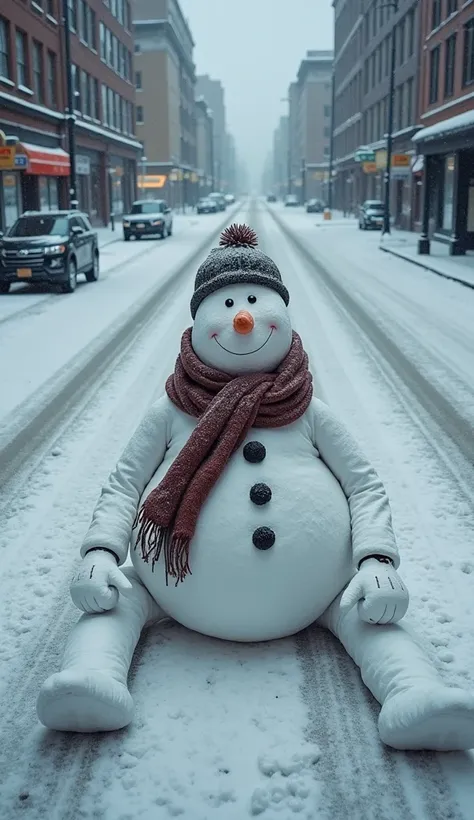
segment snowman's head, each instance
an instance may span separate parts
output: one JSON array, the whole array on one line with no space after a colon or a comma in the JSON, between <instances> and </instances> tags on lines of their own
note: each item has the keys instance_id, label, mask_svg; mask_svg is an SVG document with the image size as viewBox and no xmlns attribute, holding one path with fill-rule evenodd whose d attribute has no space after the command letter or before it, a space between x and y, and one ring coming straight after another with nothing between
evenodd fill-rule
<instances>
[{"instance_id":1,"label":"snowman's head","mask_svg":"<svg viewBox=\"0 0 474 820\"><path fill-rule=\"evenodd\" d=\"M198 271L191 307L194 323L192 330L192 346L198 357L208 366L234 375L258 372L272 372L288 354L292 341L292 329L288 309L289 296L275 263L264 254L255 248L257 237L247 226L231 226L221 237L221 248L214 249Z\"/></svg>"}]
</instances>

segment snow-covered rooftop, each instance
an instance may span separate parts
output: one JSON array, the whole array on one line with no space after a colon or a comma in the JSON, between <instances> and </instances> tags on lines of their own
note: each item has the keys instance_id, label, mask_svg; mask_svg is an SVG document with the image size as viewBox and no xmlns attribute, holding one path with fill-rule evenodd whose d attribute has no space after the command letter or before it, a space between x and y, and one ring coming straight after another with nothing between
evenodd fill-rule
<instances>
[{"instance_id":1,"label":"snow-covered rooftop","mask_svg":"<svg viewBox=\"0 0 474 820\"><path fill-rule=\"evenodd\" d=\"M412 138L414 142L421 143L441 136L445 134L459 132L470 128L474 128L474 109L463 113L422 129Z\"/></svg>"}]
</instances>

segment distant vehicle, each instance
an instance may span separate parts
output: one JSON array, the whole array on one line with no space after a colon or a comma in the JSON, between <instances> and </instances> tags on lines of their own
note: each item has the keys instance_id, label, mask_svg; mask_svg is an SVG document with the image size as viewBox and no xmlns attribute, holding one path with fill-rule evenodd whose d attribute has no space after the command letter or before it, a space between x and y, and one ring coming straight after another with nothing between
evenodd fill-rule
<instances>
[{"instance_id":1,"label":"distant vehicle","mask_svg":"<svg viewBox=\"0 0 474 820\"><path fill-rule=\"evenodd\" d=\"M306 209L307 213L323 213L325 209L325 205L323 201L319 199L311 199L307 202Z\"/></svg>"},{"instance_id":2,"label":"distant vehicle","mask_svg":"<svg viewBox=\"0 0 474 820\"><path fill-rule=\"evenodd\" d=\"M235 197L233 194L227 193L224 198L227 204L234 204L235 202Z\"/></svg>"},{"instance_id":3,"label":"distant vehicle","mask_svg":"<svg viewBox=\"0 0 474 820\"><path fill-rule=\"evenodd\" d=\"M267 197L267 202L269 203L273 203L277 202L277 197L273 194L269 194Z\"/></svg>"},{"instance_id":4,"label":"distant vehicle","mask_svg":"<svg viewBox=\"0 0 474 820\"><path fill-rule=\"evenodd\" d=\"M366 200L360 208L359 215L359 230L381 229L383 225L384 213L384 203L378 200Z\"/></svg>"},{"instance_id":5,"label":"distant vehicle","mask_svg":"<svg viewBox=\"0 0 474 820\"><path fill-rule=\"evenodd\" d=\"M295 207L299 205L299 201L297 196L293 194L290 194L285 197L285 207Z\"/></svg>"},{"instance_id":6,"label":"distant vehicle","mask_svg":"<svg viewBox=\"0 0 474 820\"><path fill-rule=\"evenodd\" d=\"M98 235L92 228L87 215L78 211L59 210L46 212L28 211L18 218L5 234L0 233L0 293L8 293L13 282L25 282L29 284L41 283L59 287L62 293L73 293L76 288L78 274L84 274L87 282L95 282L99 277L99 258Z\"/></svg>"},{"instance_id":7,"label":"distant vehicle","mask_svg":"<svg viewBox=\"0 0 474 820\"><path fill-rule=\"evenodd\" d=\"M218 209L217 203L215 200L208 198L202 198L197 202L196 208L197 214L202 214L217 213Z\"/></svg>"},{"instance_id":8,"label":"distant vehicle","mask_svg":"<svg viewBox=\"0 0 474 820\"><path fill-rule=\"evenodd\" d=\"M225 197L222 193L214 192L210 194L208 198L216 202L218 211L226 211L227 203Z\"/></svg>"},{"instance_id":9,"label":"distant vehicle","mask_svg":"<svg viewBox=\"0 0 474 820\"><path fill-rule=\"evenodd\" d=\"M133 203L131 213L122 217L123 235L124 241L129 241L132 236L138 241L143 236L158 235L162 239L172 235L173 223L172 210L164 200L138 200Z\"/></svg>"}]
</instances>

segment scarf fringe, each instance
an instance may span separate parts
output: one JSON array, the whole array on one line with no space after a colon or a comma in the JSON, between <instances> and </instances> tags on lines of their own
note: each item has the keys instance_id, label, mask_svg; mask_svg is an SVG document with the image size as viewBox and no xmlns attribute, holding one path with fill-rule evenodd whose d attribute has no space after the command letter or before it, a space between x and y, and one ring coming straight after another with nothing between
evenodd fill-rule
<instances>
[{"instance_id":1,"label":"scarf fringe","mask_svg":"<svg viewBox=\"0 0 474 820\"><path fill-rule=\"evenodd\" d=\"M192 574L189 563L190 537L174 534L170 535L170 530L166 527L162 527L146 517L143 506L137 513L132 529L139 527L135 545L135 550L140 543L142 559L147 563L152 562L152 572L162 553L164 553L166 586L170 577L176 578L175 586L183 582L186 576Z\"/></svg>"}]
</instances>

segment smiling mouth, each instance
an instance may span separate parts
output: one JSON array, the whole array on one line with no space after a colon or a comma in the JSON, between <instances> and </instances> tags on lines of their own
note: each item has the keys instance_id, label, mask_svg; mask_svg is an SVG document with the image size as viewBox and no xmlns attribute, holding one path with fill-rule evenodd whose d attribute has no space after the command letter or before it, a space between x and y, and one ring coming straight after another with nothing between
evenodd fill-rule
<instances>
[{"instance_id":1,"label":"smiling mouth","mask_svg":"<svg viewBox=\"0 0 474 820\"><path fill-rule=\"evenodd\" d=\"M243 353L237 353L226 348L219 342L216 336L213 337L217 344L224 350L229 353L233 355L241 356L254 354L262 349L267 343L271 337L275 328L271 328L270 332L267 338L264 343L254 350Z\"/></svg>"}]
</instances>

